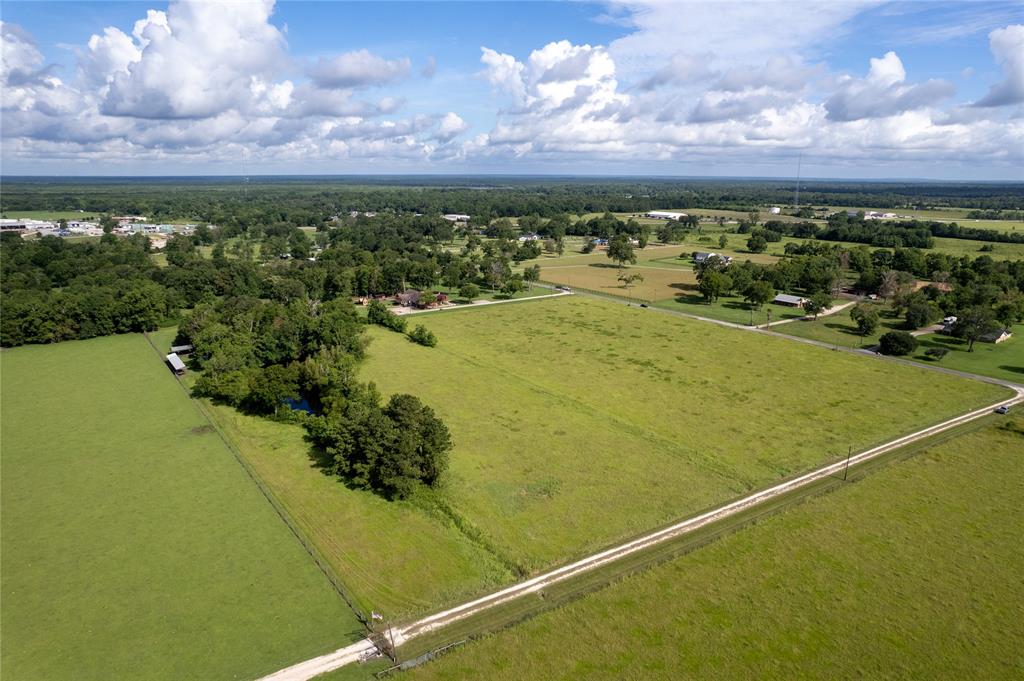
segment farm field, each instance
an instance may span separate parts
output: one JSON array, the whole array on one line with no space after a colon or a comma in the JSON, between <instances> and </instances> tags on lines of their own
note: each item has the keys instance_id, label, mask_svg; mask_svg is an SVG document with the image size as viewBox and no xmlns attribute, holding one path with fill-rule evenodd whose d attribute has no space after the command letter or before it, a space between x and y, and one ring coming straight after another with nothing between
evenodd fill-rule
<instances>
[{"instance_id":1,"label":"farm field","mask_svg":"<svg viewBox=\"0 0 1024 681\"><path fill-rule=\"evenodd\" d=\"M2 370L2 610L4 678L60 680L251 678L334 648L360 635L361 626L214 431L207 425L142 335L123 335L91 340L4 350L0 355ZM160 343L173 337L173 331L159 334Z\"/></svg>"},{"instance_id":2,"label":"farm field","mask_svg":"<svg viewBox=\"0 0 1024 681\"><path fill-rule=\"evenodd\" d=\"M676 266L650 264L652 265L626 267L622 270L610 262L602 262L571 266L556 266L542 267L541 279L547 282L585 289L622 297L652 301L679 295L685 291L695 290L697 283L695 273L691 270ZM638 274L642 276L644 280L635 282L627 289L618 278L620 274L627 276Z\"/></svg>"},{"instance_id":3,"label":"farm field","mask_svg":"<svg viewBox=\"0 0 1024 681\"><path fill-rule=\"evenodd\" d=\"M1019 608L1024 596L1024 555L1017 537L1024 518L1019 492L1024 485L1020 454L1024 449L1024 417L991 417L982 428L947 441L827 495L813 499L701 549L479 641L473 642L409 673L417 680L582 678L595 679L644 679L1014 678L1024 669L1024 630L1019 623Z\"/></svg>"},{"instance_id":4,"label":"farm field","mask_svg":"<svg viewBox=\"0 0 1024 681\"><path fill-rule=\"evenodd\" d=\"M421 321L440 338L436 349L414 345L401 336L375 329L363 377L375 381L384 393L414 391L448 423L456 444L443 494L456 513L472 523L498 554L528 571L584 553L833 458L848 447L863 448L1006 395L1003 388L859 358L602 301L570 297L518 305L424 316ZM807 423L829 423L829 428L808 428Z\"/></svg>"},{"instance_id":5,"label":"farm field","mask_svg":"<svg viewBox=\"0 0 1024 681\"><path fill-rule=\"evenodd\" d=\"M393 617L420 612L438 603L450 602L475 590L511 580L511 572L486 551L462 535L449 521L423 502L388 502L366 491L348 489L342 482L315 469L299 426L241 414L229 407L208 406L215 420L298 525L319 550L365 613L373 609Z\"/></svg>"}]
</instances>

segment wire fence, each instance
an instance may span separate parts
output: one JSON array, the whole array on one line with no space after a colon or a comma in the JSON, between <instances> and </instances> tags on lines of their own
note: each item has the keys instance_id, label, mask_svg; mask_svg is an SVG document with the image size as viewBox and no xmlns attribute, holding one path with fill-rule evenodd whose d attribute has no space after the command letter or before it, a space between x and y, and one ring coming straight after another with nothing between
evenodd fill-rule
<instances>
[{"instance_id":1,"label":"wire fence","mask_svg":"<svg viewBox=\"0 0 1024 681\"><path fill-rule=\"evenodd\" d=\"M540 279L538 283L554 287L562 287L567 288L573 291L583 292L591 295L638 304L651 304L652 300L625 295L578 286L570 286L561 282L554 282Z\"/></svg>"},{"instance_id":2,"label":"wire fence","mask_svg":"<svg viewBox=\"0 0 1024 681\"><path fill-rule=\"evenodd\" d=\"M374 676L378 679L389 677L396 671L404 671L411 669L434 659L467 642L467 640L463 639L428 652L416 657L375 673Z\"/></svg>"},{"instance_id":3,"label":"wire fence","mask_svg":"<svg viewBox=\"0 0 1024 681\"><path fill-rule=\"evenodd\" d=\"M355 600L346 590L341 580L323 556L307 538L300 528L293 522L287 511L244 458L241 453L219 425L216 420L207 410L200 400L193 399L189 390L178 375L173 376L201 416L211 427L277 514L312 559L314 563L324 575L333 589L352 611L367 630L372 628L371 618L359 608ZM146 331L142 333L162 361L165 357Z\"/></svg>"}]
</instances>

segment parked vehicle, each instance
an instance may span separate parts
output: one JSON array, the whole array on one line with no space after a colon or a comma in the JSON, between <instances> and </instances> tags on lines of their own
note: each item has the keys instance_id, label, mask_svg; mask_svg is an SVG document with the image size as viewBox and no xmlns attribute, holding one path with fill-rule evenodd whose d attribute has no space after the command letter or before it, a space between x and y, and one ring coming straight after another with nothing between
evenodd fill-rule
<instances>
[{"instance_id":1,"label":"parked vehicle","mask_svg":"<svg viewBox=\"0 0 1024 681\"><path fill-rule=\"evenodd\" d=\"M999 414L1007 414L1010 408L1009 406L1005 405L996 408L995 412Z\"/></svg>"}]
</instances>

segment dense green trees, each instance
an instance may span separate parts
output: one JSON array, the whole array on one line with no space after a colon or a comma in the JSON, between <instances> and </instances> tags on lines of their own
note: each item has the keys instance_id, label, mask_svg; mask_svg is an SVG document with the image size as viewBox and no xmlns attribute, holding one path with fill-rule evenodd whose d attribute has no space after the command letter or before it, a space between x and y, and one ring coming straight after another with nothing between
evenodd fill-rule
<instances>
[{"instance_id":1,"label":"dense green trees","mask_svg":"<svg viewBox=\"0 0 1024 681\"><path fill-rule=\"evenodd\" d=\"M766 281L751 281L743 290L744 299L756 309L760 309L764 304L773 300L776 295L775 289Z\"/></svg>"},{"instance_id":2,"label":"dense green trees","mask_svg":"<svg viewBox=\"0 0 1024 681\"><path fill-rule=\"evenodd\" d=\"M156 282L156 270L141 239L115 239L113 243L71 243L56 237L48 237L34 241L24 241L18 234L5 233L0 244L0 283L3 299L0 321L0 345L11 346L32 343L47 343L127 332L153 330L170 315L180 300L180 295Z\"/></svg>"},{"instance_id":3,"label":"dense green trees","mask_svg":"<svg viewBox=\"0 0 1024 681\"><path fill-rule=\"evenodd\" d=\"M322 466L357 487L376 491L390 498L405 498L413 493L417 484L436 485L447 466L451 440L448 429L432 410L413 396L405 394L393 395L382 408L376 387L371 384L348 386L322 415L309 418L305 422L307 433Z\"/></svg>"}]
</instances>

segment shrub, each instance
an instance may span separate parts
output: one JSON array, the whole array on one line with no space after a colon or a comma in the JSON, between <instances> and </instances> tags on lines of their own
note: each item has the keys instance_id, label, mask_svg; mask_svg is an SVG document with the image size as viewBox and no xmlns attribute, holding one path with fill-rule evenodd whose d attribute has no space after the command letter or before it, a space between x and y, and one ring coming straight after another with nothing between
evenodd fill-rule
<instances>
[{"instance_id":1,"label":"shrub","mask_svg":"<svg viewBox=\"0 0 1024 681\"><path fill-rule=\"evenodd\" d=\"M434 333L422 325L417 325L408 335L411 340L421 345L429 347L433 347L437 345L437 339Z\"/></svg>"},{"instance_id":2,"label":"shrub","mask_svg":"<svg viewBox=\"0 0 1024 681\"><path fill-rule=\"evenodd\" d=\"M891 331L881 336L880 341L880 350L883 354L900 356L909 354L917 349L918 343L917 338L905 331Z\"/></svg>"},{"instance_id":3,"label":"shrub","mask_svg":"<svg viewBox=\"0 0 1024 681\"><path fill-rule=\"evenodd\" d=\"M405 332L407 323L405 319L391 312L383 302L379 300L374 300L369 303L368 308L367 320L370 323L379 325L401 333Z\"/></svg>"}]
</instances>

